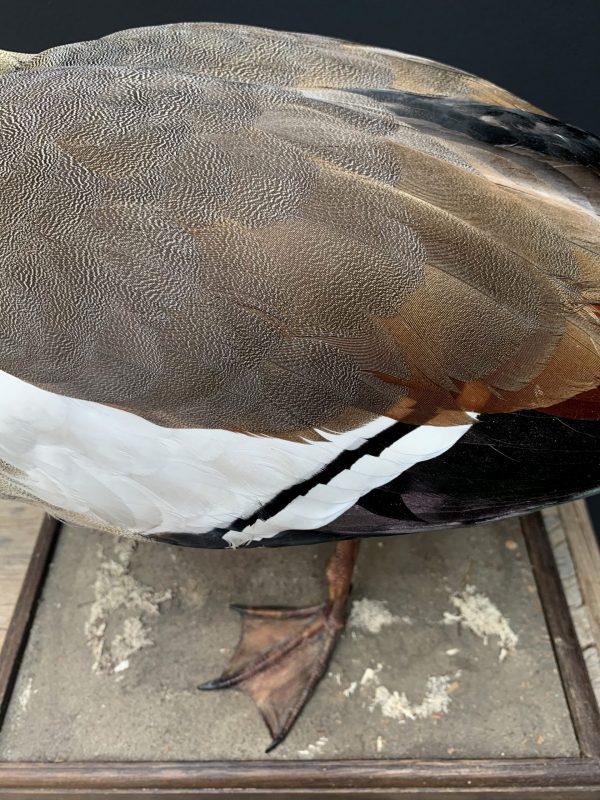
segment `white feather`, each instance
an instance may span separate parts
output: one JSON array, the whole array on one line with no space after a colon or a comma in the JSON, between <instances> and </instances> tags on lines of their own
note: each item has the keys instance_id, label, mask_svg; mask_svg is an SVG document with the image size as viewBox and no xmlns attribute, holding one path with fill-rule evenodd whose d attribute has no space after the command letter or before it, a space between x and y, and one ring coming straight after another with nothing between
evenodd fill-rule
<instances>
[{"instance_id":1,"label":"white feather","mask_svg":"<svg viewBox=\"0 0 600 800\"><path fill-rule=\"evenodd\" d=\"M430 426L419 426L383 450L380 456L363 455L350 468L339 473L326 484L319 484L303 495L292 500L285 508L265 521L259 520L239 532L231 531L223 537L234 546L238 546L273 536L282 530L305 529L314 529L330 523L357 502L361 496L399 476L404 471L417 463L440 455L451 447L471 426L467 424L448 427ZM349 487L342 500L339 493L339 486Z\"/></svg>"},{"instance_id":2,"label":"white feather","mask_svg":"<svg viewBox=\"0 0 600 800\"><path fill-rule=\"evenodd\" d=\"M324 441L294 442L221 430L163 428L135 415L96 403L62 396L40 389L0 370L0 459L20 471L3 476L41 500L66 512L90 515L106 524L137 533L181 532L202 534L215 528L227 528L235 519L249 517L281 491L319 472L344 450L357 448L366 440L394 424L394 420L379 416L354 431L337 434L321 431ZM370 489L385 483L419 460L432 457L450 447L469 426L445 428L421 426L384 451L380 458L364 456L325 485L318 485L267 521L258 521L240 533L230 532L224 538L234 545L274 535L287 528L316 528L333 520Z\"/></svg>"}]
</instances>

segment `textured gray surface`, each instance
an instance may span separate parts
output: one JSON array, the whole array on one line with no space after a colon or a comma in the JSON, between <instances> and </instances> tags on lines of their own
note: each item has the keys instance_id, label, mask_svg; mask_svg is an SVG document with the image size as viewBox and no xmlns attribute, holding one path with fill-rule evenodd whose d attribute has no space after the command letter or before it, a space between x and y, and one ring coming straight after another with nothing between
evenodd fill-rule
<instances>
[{"instance_id":1,"label":"textured gray surface","mask_svg":"<svg viewBox=\"0 0 600 800\"><path fill-rule=\"evenodd\" d=\"M0 735L0 760L159 759L261 759L269 737L251 701L237 692L199 693L194 685L219 673L239 636L239 620L226 606L231 601L272 604L316 603L323 592L322 570L330 546L244 551L193 551L143 543L132 553L129 544L106 535L68 528L61 536L6 721ZM555 756L578 753L518 523L513 520L485 527L367 541L363 546L354 585L355 610L375 612L366 622L389 622L374 633L354 623L342 638L329 672L287 742L269 757L280 758ZM499 637L490 634L487 643L466 627L443 617L458 612L456 594L463 598L463 616L475 608L475 594L464 589L473 586L501 610L497 618L483 599L483 625L519 636L516 646L501 662ZM387 603L387 615L380 604L364 604L364 598ZM128 654L145 641L154 642ZM101 670L93 671L95 657Z\"/></svg>"}]
</instances>

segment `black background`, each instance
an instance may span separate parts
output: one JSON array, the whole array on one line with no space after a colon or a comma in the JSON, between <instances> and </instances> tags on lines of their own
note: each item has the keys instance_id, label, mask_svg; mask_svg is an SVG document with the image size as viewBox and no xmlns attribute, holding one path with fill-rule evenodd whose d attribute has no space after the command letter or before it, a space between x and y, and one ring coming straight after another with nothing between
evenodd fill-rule
<instances>
[{"instance_id":1,"label":"black background","mask_svg":"<svg viewBox=\"0 0 600 800\"><path fill-rule=\"evenodd\" d=\"M600 106L597 87L600 76L600 0L410 0L374 0L360 3L355 0L290 2L269 0L153 0L99 0L95 4L80 0L5 1L0 11L0 48L33 53L55 45L98 37L123 28L183 21L218 21L248 24L336 36L429 57L486 77L565 121L600 134ZM590 503L600 532L600 494Z\"/></svg>"}]
</instances>

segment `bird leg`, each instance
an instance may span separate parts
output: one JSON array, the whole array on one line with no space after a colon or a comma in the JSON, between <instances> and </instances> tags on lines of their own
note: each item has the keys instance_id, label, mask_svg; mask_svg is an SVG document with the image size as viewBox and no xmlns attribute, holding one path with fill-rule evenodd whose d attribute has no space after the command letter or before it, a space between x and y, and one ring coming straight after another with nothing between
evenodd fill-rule
<instances>
[{"instance_id":1,"label":"bird leg","mask_svg":"<svg viewBox=\"0 0 600 800\"><path fill-rule=\"evenodd\" d=\"M347 602L351 588L351 580L359 546L359 539L337 542L334 551L327 564L328 600L321 604L302 608L231 606L242 615L242 632L237 648L224 672L218 679L202 684L199 688L205 690L235 688L248 694L256 704L272 736L272 741L266 752L270 752L286 737L326 671L338 638L347 621Z\"/></svg>"}]
</instances>

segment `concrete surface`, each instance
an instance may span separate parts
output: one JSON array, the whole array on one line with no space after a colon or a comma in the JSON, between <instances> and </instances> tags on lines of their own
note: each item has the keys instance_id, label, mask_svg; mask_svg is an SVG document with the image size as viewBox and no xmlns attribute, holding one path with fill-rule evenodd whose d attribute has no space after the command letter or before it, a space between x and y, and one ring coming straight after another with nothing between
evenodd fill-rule
<instances>
[{"instance_id":1,"label":"concrete surface","mask_svg":"<svg viewBox=\"0 0 600 800\"><path fill-rule=\"evenodd\" d=\"M191 550L149 543L135 544L68 526L61 535L6 720L0 734L0 760L77 760L262 759L270 737L251 701L239 692L199 693L196 684L219 674L239 637L239 620L227 603L302 604L318 602L324 593L323 568L331 546L231 551ZM267 758L478 757L569 756L578 752L518 522L511 520L489 526L366 541L363 545L356 572L351 623L337 649L329 671L287 742Z\"/></svg>"}]
</instances>

